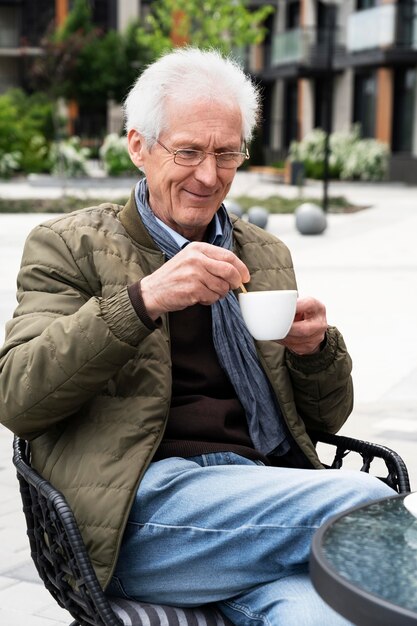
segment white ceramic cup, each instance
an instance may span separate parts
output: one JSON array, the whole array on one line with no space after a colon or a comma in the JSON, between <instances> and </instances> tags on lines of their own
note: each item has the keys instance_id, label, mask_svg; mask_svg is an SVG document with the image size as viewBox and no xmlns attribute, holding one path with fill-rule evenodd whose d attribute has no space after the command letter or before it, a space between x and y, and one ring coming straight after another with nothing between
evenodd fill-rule
<instances>
[{"instance_id":1,"label":"white ceramic cup","mask_svg":"<svg viewBox=\"0 0 417 626\"><path fill-rule=\"evenodd\" d=\"M295 290L274 290L272 291L256 291L244 293L239 293L238 297L243 318L250 332L255 339L260 340L277 340L282 339L287 335L289 331L295 316L297 297L299 293Z\"/></svg>"}]
</instances>

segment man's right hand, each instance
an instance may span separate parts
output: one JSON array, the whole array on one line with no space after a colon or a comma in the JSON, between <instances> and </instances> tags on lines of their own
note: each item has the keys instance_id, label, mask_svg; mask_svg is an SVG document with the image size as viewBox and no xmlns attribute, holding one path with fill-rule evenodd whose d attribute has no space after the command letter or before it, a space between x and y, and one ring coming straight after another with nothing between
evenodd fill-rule
<instances>
[{"instance_id":1,"label":"man's right hand","mask_svg":"<svg viewBox=\"0 0 417 626\"><path fill-rule=\"evenodd\" d=\"M233 252L204 242L192 242L156 271L141 280L141 294L148 314L151 319L156 320L161 314L186 308L198 303L205 305L209 305L226 296L229 290L238 288L241 283L247 283L251 278L247 267Z\"/></svg>"}]
</instances>

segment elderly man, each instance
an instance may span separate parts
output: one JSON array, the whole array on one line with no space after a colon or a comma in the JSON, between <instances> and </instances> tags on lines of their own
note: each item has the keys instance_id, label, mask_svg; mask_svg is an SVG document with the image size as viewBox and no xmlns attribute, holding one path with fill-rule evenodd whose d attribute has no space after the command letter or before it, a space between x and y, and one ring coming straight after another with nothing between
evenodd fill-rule
<instances>
[{"instance_id":1,"label":"elderly man","mask_svg":"<svg viewBox=\"0 0 417 626\"><path fill-rule=\"evenodd\" d=\"M125 208L108 203L52 219L34 230L27 239L18 280L18 308L9 324L0 362L1 420L11 430L30 441L34 466L66 495L74 511L101 584L111 593L147 601L186 606L214 601L235 624L302 625L333 626L346 623L317 597L308 578L307 565L312 534L328 517L349 506L392 493L386 485L362 473L323 471L308 433L310 429L339 430L352 407L351 362L340 332L327 325L324 305L312 298L299 299L293 325L285 340L254 343L241 318L235 292L243 282L249 290L297 288L290 255L283 243L256 227L228 215L222 203L230 189L236 170L248 157L247 147L259 112L259 92L237 65L215 53L185 48L162 57L142 74L125 102L130 158L144 172Z\"/></svg>"}]
</instances>

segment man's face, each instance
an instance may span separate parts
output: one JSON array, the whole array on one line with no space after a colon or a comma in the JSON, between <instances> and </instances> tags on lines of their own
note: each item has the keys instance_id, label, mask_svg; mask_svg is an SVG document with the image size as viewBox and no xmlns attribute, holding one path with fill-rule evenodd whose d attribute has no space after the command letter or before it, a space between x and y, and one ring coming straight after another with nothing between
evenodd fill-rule
<instances>
[{"instance_id":1,"label":"man's face","mask_svg":"<svg viewBox=\"0 0 417 626\"><path fill-rule=\"evenodd\" d=\"M236 170L219 168L213 155L208 155L199 165L190 167L174 163L173 155L157 143L151 149L147 148L143 138L135 131L129 131L129 150L133 162L144 169L149 187L149 203L155 215L172 228L190 240L203 240L206 229L230 189ZM185 148L216 152L241 150L242 136L242 120L238 108L231 109L217 102L199 102L186 107L173 103L168 104L167 112L168 130L162 132L158 139L171 151Z\"/></svg>"}]
</instances>

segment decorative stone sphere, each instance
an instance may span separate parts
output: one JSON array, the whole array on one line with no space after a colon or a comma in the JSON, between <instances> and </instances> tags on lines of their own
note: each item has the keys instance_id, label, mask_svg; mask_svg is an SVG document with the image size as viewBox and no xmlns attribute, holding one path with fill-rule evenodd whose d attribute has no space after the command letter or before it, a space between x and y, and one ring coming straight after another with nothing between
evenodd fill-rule
<instances>
[{"instance_id":1,"label":"decorative stone sphere","mask_svg":"<svg viewBox=\"0 0 417 626\"><path fill-rule=\"evenodd\" d=\"M226 198L223 203L228 213L231 213L241 218L243 214L243 211L239 203L234 200Z\"/></svg>"},{"instance_id":2,"label":"decorative stone sphere","mask_svg":"<svg viewBox=\"0 0 417 626\"><path fill-rule=\"evenodd\" d=\"M295 211L295 221L297 230L302 234L307 235L314 235L323 233L327 226L327 220L326 215L321 207L313 203L306 202L300 205Z\"/></svg>"},{"instance_id":3,"label":"decorative stone sphere","mask_svg":"<svg viewBox=\"0 0 417 626\"><path fill-rule=\"evenodd\" d=\"M259 227L264 229L266 228L269 216L269 212L263 207L259 206L254 206L249 208L247 212L248 216L248 221L253 224Z\"/></svg>"}]
</instances>

